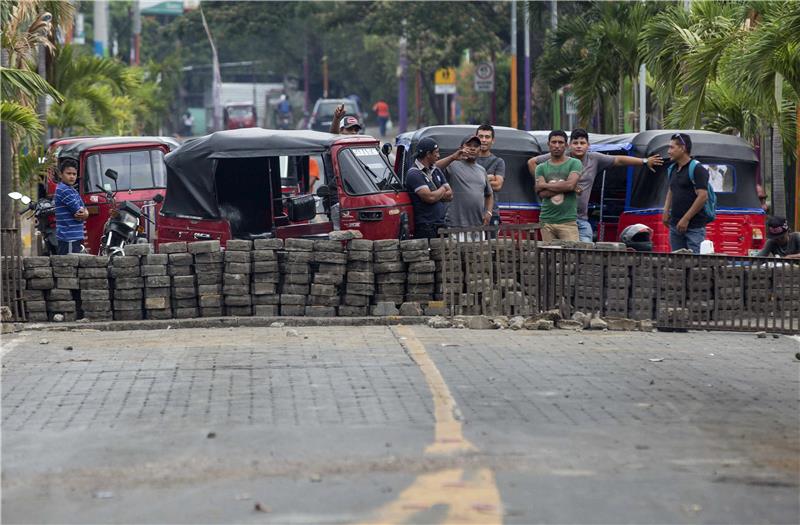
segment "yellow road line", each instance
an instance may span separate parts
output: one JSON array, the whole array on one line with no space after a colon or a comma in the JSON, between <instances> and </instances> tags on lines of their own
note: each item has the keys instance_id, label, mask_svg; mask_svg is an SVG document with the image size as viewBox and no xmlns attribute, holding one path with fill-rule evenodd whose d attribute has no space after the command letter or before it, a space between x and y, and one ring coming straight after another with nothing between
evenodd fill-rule
<instances>
[{"instance_id":1,"label":"yellow road line","mask_svg":"<svg viewBox=\"0 0 800 525\"><path fill-rule=\"evenodd\" d=\"M447 510L445 515L440 518L442 523L475 524L502 524L502 504L493 471L488 468L453 468L418 476L411 485L401 492L396 499L379 509L371 520L364 523L379 524L409 523L415 516L429 521L440 514L431 510L435 506L444 506ZM457 416L457 406L444 379L423 345L416 337L411 327L401 326L393 329L413 360L420 368L433 397L435 422L434 442L425 449L425 455L450 455L477 451L476 447L463 436L461 422ZM427 510L431 512L431 516L426 515Z\"/></svg>"}]
</instances>

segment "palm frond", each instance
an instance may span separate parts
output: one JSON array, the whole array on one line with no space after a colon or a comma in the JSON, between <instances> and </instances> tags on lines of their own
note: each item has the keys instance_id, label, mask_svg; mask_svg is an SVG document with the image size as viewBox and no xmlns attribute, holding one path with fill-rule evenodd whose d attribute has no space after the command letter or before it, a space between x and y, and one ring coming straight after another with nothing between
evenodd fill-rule
<instances>
[{"instance_id":1,"label":"palm frond","mask_svg":"<svg viewBox=\"0 0 800 525\"><path fill-rule=\"evenodd\" d=\"M12 101L0 101L0 119L4 124L8 126L12 136L17 142L35 142L40 138L44 128L37 113L31 108Z\"/></svg>"},{"instance_id":2,"label":"palm frond","mask_svg":"<svg viewBox=\"0 0 800 525\"><path fill-rule=\"evenodd\" d=\"M29 70L0 67L0 96L4 100L14 100L23 96L30 99L34 99L42 95L50 95L58 104L63 101L62 95L37 73Z\"/></svg>"}]
</instances>

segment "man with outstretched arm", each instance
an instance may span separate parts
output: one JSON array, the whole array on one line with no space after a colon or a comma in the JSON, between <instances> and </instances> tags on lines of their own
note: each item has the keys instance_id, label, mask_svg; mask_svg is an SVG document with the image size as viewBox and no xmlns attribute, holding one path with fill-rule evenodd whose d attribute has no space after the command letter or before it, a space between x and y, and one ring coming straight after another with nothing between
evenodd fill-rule
<instances>
[{"instance_id":1,"label":"man with outstretched arm","mask_svg":"<svg viewBox=\"0 0 800 525\"><path fill-rule=\"evenodd\" d=\"M646 165L652 170L663 163L659 155L654 155L648 158L641 158L624 155L606 155L602 153L589 151L589 135L585 129L577 128L570 134L570 146L569 155L582 163L582 169L577 188L577 221L579 232L579 240L583 242L593 242L593 231L588 219L588 208L592 187L598 173L615 166L639 166ZM550 154L545 154L529 159L528 164L529 173L534 177L537 165L550 159ZM546 190L538 194L541 198L553 196L553 192Z\"/></svg>"},{"instance_id":2,"label":"man with outstretched arm","mask_svg":"<svg viewBox=\"0 0 800 525\"><path fill-rule=\"evenodd\" d=\"M469 228L489 224L492 215L493 201L493 192L486 175L486 171L476 160L480 146L480 141L476 135L470 135L462 141L460 149L451 155L436 162L436 167L443 170L453 192L453 199L447 209L446 222L449 227L458 228Z\"/></svg>"}]
</instances>

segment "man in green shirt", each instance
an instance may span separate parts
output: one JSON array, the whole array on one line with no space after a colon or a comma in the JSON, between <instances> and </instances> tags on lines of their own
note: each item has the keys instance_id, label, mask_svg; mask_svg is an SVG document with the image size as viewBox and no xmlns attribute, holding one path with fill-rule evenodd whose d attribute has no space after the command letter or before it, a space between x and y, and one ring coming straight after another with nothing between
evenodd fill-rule
<instances>
[{"instance_id":1,"label":"man in green shirt","mask_svg":"<svg viewBox=\"0 0 800 525\"><path fill-rule=\"evenodd\" d=\"M567 141L567 134L561 130L553 130L548 137L548 146L550 153L550 159L544 163L537 166L535 172L537 193L545 191L544 195L550 195L542 199L540 215L541 232L543 241L560 240L579 241L579 235L577 221L577 197L575 191L583 167L579 160L565 156Z\"/></svg>"}]
</instances>

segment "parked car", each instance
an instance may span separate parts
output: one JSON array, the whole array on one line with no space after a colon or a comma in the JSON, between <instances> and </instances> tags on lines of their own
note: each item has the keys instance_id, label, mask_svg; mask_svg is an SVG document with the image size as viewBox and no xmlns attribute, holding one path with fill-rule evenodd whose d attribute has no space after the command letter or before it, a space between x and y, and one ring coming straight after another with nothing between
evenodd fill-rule
<instances>
[{"instance_id":1,"label":"parked car","mask_svg":"<svg viewBox=\"0 0 800 525\"><path fill-rule=\"evenodd\" d=\"M335 109L340 105L344 104L346 114L356 116L362 124L362 134L364 130L364 119L357 102L351 99L325 99L321 98L316 101L311 115L309 119L308 128L310 130L325 132L329 132Z\"/></svg>"}]
</instances>

